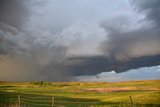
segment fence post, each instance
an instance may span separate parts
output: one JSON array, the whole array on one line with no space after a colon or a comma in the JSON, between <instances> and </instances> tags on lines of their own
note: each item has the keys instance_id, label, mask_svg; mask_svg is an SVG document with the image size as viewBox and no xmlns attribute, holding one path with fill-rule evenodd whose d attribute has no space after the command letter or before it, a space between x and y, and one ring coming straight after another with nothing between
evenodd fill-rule
<instances>
[{"instance_id":1,"label":"fence post","mask_svg":"<svg viewBox=\"0 0 160 107\"><path fill-rule=\"evenodd\" d=\"M52 107L54 107L54 97L52 97Z\"/></svg>"},{"instance_id":2,"label":"fence post","mask_svg":"<svg viewBox=\"0 0 160 107\"><path fill-rule=\"evenodd\" d=\"M20 107L21 101L19 94L18 97L18 107Z\"/></svg>"},{"instance_id":3,"label":"fence post","mask_svg":"<svg viewBox=\"0 0 160 107\"><path fill-rule=\"evenodd\" d=\"M129 95L131 106L132 107L133 101L132 102L132 97L130 96Z\"/></svg>"},{"instance_id":4,"label":"fence post","mask_svg":"<svg viewBox=\"0 0 160 107\"><path fill-rule=\"evenodd\" d=\"M10 99L9 103L9 107L10 107L11 99Z\"/></svg>"}]
</instances>

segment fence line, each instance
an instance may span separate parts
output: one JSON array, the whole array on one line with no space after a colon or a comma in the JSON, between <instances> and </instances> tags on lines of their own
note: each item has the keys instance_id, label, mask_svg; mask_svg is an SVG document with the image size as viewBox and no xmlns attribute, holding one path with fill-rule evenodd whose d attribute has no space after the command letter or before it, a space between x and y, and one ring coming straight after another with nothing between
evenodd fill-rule
<instances>
[{"instance_id":1,"label":"fence line","mask_svg":"<svg viewBox=\"0 0 160 107\"><path fill-rule=\"evenodd\" d=\"M53 96L54 97L50 96L47 97L39 96L40 97L36 96L31 97L29 96L30 97L26 96L22 96L18 95L16 99L16 97L3 97L3 99L6 99L4 105L10 105L8 106L15 104L16 106L17 107L25 106L24 107L32 106L30 107L34 106L38 106L36 107L40 106L43 107L41 106L48 107L55 107L60 105L69 104L91 104L100 103L97 101L91 101L93 102L89 101L88 102L86 101L66 101L63 99L64 100L58 99L60 100L55 100L55 97Z\"/></svg>"},{"instance_id":2,"label":"fence line","mask_svg":"<svg viewBox=\"0 0 160 107\"><path fill-rule=\"evenodd\" d=\"M26 96L21 95L23 96L18 95L16 99L16 97L3 97L4 101L5 104L8 105L10 106L8 107L12 107L9 105L11 105L15 104L16 106L17 107L22 107L20 106L27 107L31 107L29 106L34 107L32 106L41 107L54 107L58 106L59 107L60 105L73 104L78 104L76 105L82 104L93 105L100 104L100 101L71 101L63 99L56 100L54 96L50 96L46 97L41 96L37 97L39 96L32 96L34 97L28 96L30 97ZM129 96L130 103L125 102L121 102L120 104L125 105L130 105L130 107L132 107L133 104L134 106L133 101L133 100L131 96ZM4 99L7 98L6 100Z\"/></svg>"}]
</instances>

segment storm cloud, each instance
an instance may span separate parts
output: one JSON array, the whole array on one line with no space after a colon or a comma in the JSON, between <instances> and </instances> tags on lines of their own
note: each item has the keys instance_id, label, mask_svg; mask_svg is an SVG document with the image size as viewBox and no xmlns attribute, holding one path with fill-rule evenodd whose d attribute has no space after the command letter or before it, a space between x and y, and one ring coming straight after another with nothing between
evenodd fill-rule
<instances>
[{"instance_id":1,"label":"storm cloud","mask_svg":"<svg viewBox=\"0 0 160 107\"><path fill-rule=\"evenodd\" d=\"M25 7L26 3L25 5L25 0L15 0L14 2L11 0L1 0L0 3L0 15L1 13L0 18L1 22L5 23L9 23L7 24L17 27L21 26L25 21L26 20L28 20L28 17L30 14L26 6Z\"/></svg>"},{"instance_id":2,"label":"storm cloud","mask_svg":"<svg viewBox=\"0 0 160 107\"><path fill-rule=\"evenodd\" d=\"M0 35L0 65L1 77L0 75L1 80L14 80L19 81L24 80L22 81L31 80L57 80L59 81L66 80L64 76L64 78L62 78L65 73L66 70L61 71L62 65L61 63L60 63L63 58L66 51L66 48L60 44L59 45L54 42L56 42L55 38L58 36L51 36L52 34L48 31L41 31L41 29L31 25L28 25L34 16L32 11L33 7L37 7L39 6L43 7L45 3L41 1L34 1L36 2L30 1L26 2L22 0L14 0L16 1L8 0L4 0L0 1ZM47 66L52 65L52 68ZM52 74L52 77L49 77L50 74ZM40 25L35 24L38 26Z\"/></svg>"},{"instance_id":3,"label":"storm cloud","mask_svg":"<svg viewBox=\"0 0 160 107\"><path fill-rule=\"evenodd\" d=\"M136 10L141 13L144 17L137 21L133 23L129 20L131 19L125 15L116 15L111 18L108 19L100 22L100 27L104 29L105 29L106 35L106 39L100 43L99 48L99 50L103 53L101 56L83 57L79 58L79 57L72 58L72 60L80 60L83 62L74 65L73 70L75 70L75 75L95 75L99 73L100 72L105 72L114 70L116 73L124 72L131 69L136 69L140 67L153 66L159 65L160 63L160 33L159 29L160 29L159 25L160 21L158 17L160 12L159 9L159 4L160 4L158 0L152 1L140 1L136 0L138 1L132 1L130 2L133 7L134 5L134 9L138 9Z\"/></svg>"},{"instance_id":4,"label":"storm cloud","mask_svg":"<svg viewBox=\"0 0 160 107\"><path fill-rule=\"evenodd\" d=\"M160 19L160 11L159 7L160 3L159 0L136 0L132 1L124 0L120 2L116 0L111 1L109 0L87 0L83 2L80 0L75 1L73 0L68 1L54 0L56 1L48 0L38 0L34 1L16 0L1 0L0 3L0 74L0 80L21 81L33 80L56 81L70 81L77 80L73 77L83 75L94 75L99 74L102 72L108 72L113 70L118 73L120 72L124 72L131 69L148 66L155 66L160 64ZM107 4L111 6L106 6Z\"/></svg>"},{"instance_id":5,"label":"storm cloud","mask_svg":"<svg viewBox=\"0 0 160 107\"><path fill-rule=\"evenodd\" d=\"M132 1L133 5L141 12L145 15L144 19L137 23L143 23L143 24L136 28L128 29L130 25L128 19L125 17L120 17L112 18L112 19L101 23L101 27L105 29L107 33L107 38L102 44L102 50L104 51L105 55L109 56L112 60L114 60L116 64L115 65L116 69L111 69L117 72L118 72L136 68L144 66L151 66L160 64L159 58L160 52L159 45L160 47L160 33L159 29L160 29L159 25L160 21L158 17L160 12L159 7L160 2L156 0L152 1L140 1L136 0L138 1Z\"/></svg>"}]
</instances>

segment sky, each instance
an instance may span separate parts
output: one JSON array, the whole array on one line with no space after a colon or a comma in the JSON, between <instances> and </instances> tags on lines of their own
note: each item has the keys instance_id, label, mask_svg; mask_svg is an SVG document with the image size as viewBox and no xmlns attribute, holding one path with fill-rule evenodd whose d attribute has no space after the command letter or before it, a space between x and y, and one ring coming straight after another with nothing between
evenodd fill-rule
<instances>
[{"instance_id":1,"label":"sky","mask_svg":"<svg viewBox=\"0 0 160 107\"><path fill-rule=\"evenodd\" d=\"M158 71L154 69L155 71L150 70L150 67L155 67L160 65L160 1L158 0L99 0L40 0L0 0L0 81L32 81L36 80L51 81L78 81L77 77L103 75L110 75L110 73L114 73L116 75L129 73L130 75L136 73L135 79L144 73L147 77L151 76L146 74L147 70L140 68L147 67L150 73L151 74ZM137 70L143 71L145 72L138 72ZM103 73L107 71L107 74ZM129 80L129 78L123 78Z\"/></svg>"},{"instance_id":2,"label":"sky","mask_svg":"<svg viewBox=\"0 0 160 107\"><path fill-rule=\"evenodd\" d=\"M75 78L79 81L95 82L112 82L127 81L142 80L152 80L159 79L160 77L160 66L153 66L151 67L143 67L136 69L132 69L125 72L119 73L115 73L115 71L108 72L104 72L96 75L88 76L78 76Z\"/></svg>"}]
</instances>

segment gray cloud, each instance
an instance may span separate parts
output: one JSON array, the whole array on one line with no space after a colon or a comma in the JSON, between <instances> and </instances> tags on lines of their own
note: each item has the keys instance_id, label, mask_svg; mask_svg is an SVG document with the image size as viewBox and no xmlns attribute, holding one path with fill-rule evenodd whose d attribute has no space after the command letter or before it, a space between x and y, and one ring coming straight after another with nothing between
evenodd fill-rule
<instances>
[{"instance_id":1,"label":"gray cloud","mask_svg":"<svg viewBox=\"0 0 160 107\"><path fill-rule=\"evenodd\" d=\"M74 76L75 75L94 75L100 73L100 72L109 71L115 70L115 72L123 72L128 70L131 69L140 68L138 67L152 66L159 65L160 63L160 58L159 60L160 54L160 43L159 18L159 1L155 0L156 1L149 1L143 0L145 1L140 1L136 0L138 1L134 1L130 2L141 12L145 15L145 18L141 19L135 23L133 24L128 16L114 16L110 19L101 22L100 27L102 27L106 32L106 40L102 42L99 48L103 53L103 56L81 57L74 57L70 59L75 62L80 62L78 63L74 63L71 68L72 68Z\"/></svg>"},{"instance_id":2,"label":"gray cloud","mask_svg":"<svg viewBox=\"0 0 160 107\"><path fill-rule=\"evenodd\" d=\"M24 23L27 19L28 21L29 12L26 6L25 5L25 1L23 0L1 0L0 3L0 21L11 25L17 27L21 26L23 22Z\"/></svg>"},{"instance_id":3,"label":"gray cloud","mask_svg":"<svg viewBox=\"0 0 160 107\"><path fill-rule=\"evenodd\" d=\"M15 1L9 0L1 0L0 3L0 72L1 70L0 80L12 80L16 81L37 80L48 80L57 81L68 80L64 78L67 73L65 73L67 69L63 69L61 62L64 58L65 53L66 51L66 47L65 47L60 44L56 43L58 39L56 35L54 37L54 32L53 34L49 31L45 31L40 28L36 27L40 25L35 24L34 26L27 24L31 22L30 18L34 16L34 11L36 11L35 6L40 6L41 7L45 5L46 1L34 1L14 0Z\"/></svg>"},{"instance_id":4,"label":"gray cloud","mask_svg":"<svg viewBox=\"0 0 160 107\"><path fill-rule=\"evenodd\" d=\"M153 1L147 0L139 0L141 1L137 0L132 0L131 2L139 11L140 12L144 13L146 17L145 18L145 19L153 22L155 26L160 26L160 13L159 15L160 11L160 7L159 4L160 6L160 1L158 0L151 0Z\"/></svg>"},{"instance_id":5,"label":"gray cloud","mask_svg":"<svg viewBox=\"0 0 160 107\"><path fill-rule=\"evenodd\" d=\"M19 30L14 27L7 24L2 23L1 25L0 34L2 39L0 45L0 62L1 80L17 80L15 81L24 80L32 80L61 81L68 80L70 79L66 77L64 77L68 75L67 70L63 65L63 61L65 56L66 51L66 47L59 44L59 45L53 42L55 42L54 38L49 38L45 35L44 37L45 33L40 33L39 37L35 38L33 36L29 37L27 36L28 32L19 31Z\"/></svg>"},{"instance_id":6,"label":"gray cloud","mask_svg":"<svg viewBox=\"0 0 160 107\"><path fill-rule=\"evenodd\" d=\"M159 11L158 1L153 1L149 4L149 0L139 2L138 0L130 2L146 17L143 19L131 19L128 15L134 16L135 14L130 11L125 11L127 13L122 13L127 9L131 9L126 0L123 0L122 4L120 2L114 5L115 10L110 7L108 11L105 4L106 3L114 4L110 1L103 1L96 0L92 2L94 6L90 6L91 0L85 2L77 1L67 2L67 5L62 3L65 1L45 1L41 0L33 1L32 0L27 2L23 0L1 0L0 3L0 72L1 70L0 80L35 80L58 81L66 81L75 80L74 76L85 75L95 75L102 72L114 70L117 72L123 72L127 70L144 66L151 66L160 64L160 43L160 36L158 15ZM120 12L121 6L124 2L125 9L124 7ZM100 27L97 23L102 19L106 21L100 21ZM108 15L114 16L110 20L108 16ZM114 14L110 14L110 10L114 12ZM73 7L70 5L72 4L76 5ZM105 16L109 20L105 20ZM115 16L118 12L119 15Z\"/></svg>"},{"instance_id":7,"label":"gray cloud","mask_svg":"<svg viewBox=\"0 0 160 107\"><path fill-rule=\"evenodd\" d=\"M112 65L116 68L111 70L116 70L117 72L124 71L129 69L136 68L143 66L151 66L160 64L159 59L160 51L159 46L160 48L160 36L159 25L158 25L160 21L158 17L159 13L159 5L156 4L160 4L158 0L151 1L147 0L149 1L144 0L140 1L136 0L138 1L133 1L134 5L142 12L144 12L145 16L141 23L143 23L144 25L137 28L131 29L126 28L129 27L128 21L125 20L128 18L120 17L114 18L108 21L103 22L101 23L101 27L105 29L108 34L107 35L107 39L102 43L101 47L103 52L104 50L104 54L111 58L111 59L115 61L115 66L114 64ZM149 22L149 25L145 25L144 22L147 23ZM109 21L113 22L114 23L110 23ZM154 22L155 23L150 23L150 22ZM125 25L127 25L126 27L125 29Z\"/></svg>"}]
</instances>

